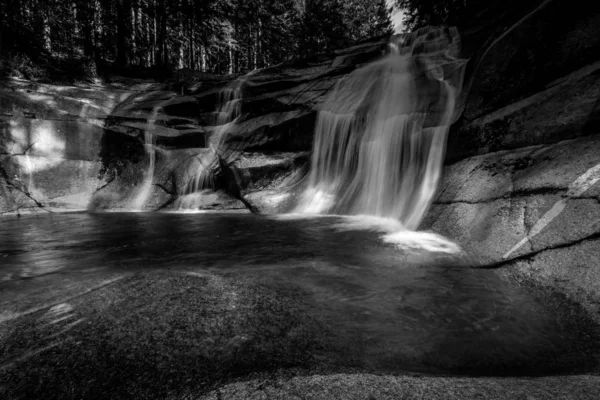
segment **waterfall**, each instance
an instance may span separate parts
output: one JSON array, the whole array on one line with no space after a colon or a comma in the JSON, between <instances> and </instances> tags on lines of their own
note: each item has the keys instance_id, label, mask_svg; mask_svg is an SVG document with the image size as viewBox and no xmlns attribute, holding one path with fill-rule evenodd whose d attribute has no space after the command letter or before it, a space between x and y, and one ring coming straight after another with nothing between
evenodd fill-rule
<instances>
[{"instance_id":1,"label":"waterfall","mask_svg":"<svg viewBox=\"0 0 600 400\"><path fill-rule=\"evenodd\" d=\"M448 130L455 117L455 103L461 89L466 61L458 58L460 47L459 35L455 28L425 28L407 35L396 35L390 43L390 53L383 58L359 69L339 81L320 107L316 125L314 145L307 187L299 199L294 213L364 215L397 219L405 228L414 229L418 227L433 199L441 174Z\"/></svg>"},{"instance_id":2,"label":"waterfall","mask_svg":"<svg viewBox=\"0 0 600 400\"><path fill-rule=\"evenodd\" d=\"M185 188L184 195L198 192L204 189L214 188L214 171L218 170L219 164L218 151L224 137L241 113L242 87L245 81L243 78L235 81L232 86L226 87L219 92L218 101L217 117L215 130L207 138L209 152L198 156L200 167L196 171L194 176L188 183Z\"/></svg>"},{"instance_id":3,"label":"waterfall","mask_svg":"<svg viewBox=\"0 0 600 400\"><path fill-rule=\"evenodd\" d=\"M194 174L187 183L182 193L175 203L175 209L194 209L199 207L202 203L201 199L197 199L199 193L200 197L203 191L216 189L214 177L215 172L219 170L219 152L224 150L223 144L227 134L240 116L242 102L243 88L248 82L248 77L257 72L257 69L251 72L236 79L229 85L221 90L218 95L218 106L216 112L216 123L215 128L211 134L207 137L208 151L197 155L196 159L199 165L195 166Z\"/></svg>"},{"instance_id":4,"label":"waterfall","mask_svg":"<svg viewBox=\"0 0 600 400\"><path fill-rule=\"evenodd\" d=\"M138 190L136 196L132 202L132 209L137 210L142 210L151 192L154 177L155 167L155 160L156 156L155 151L155 127L158 116L161 111L161 106L156 106L153 110L150 118L148 122L148 127L144 132L144 148L149 160L147 169L144 173L144 179L142 184Z\"/></svg>"}]
</instances>

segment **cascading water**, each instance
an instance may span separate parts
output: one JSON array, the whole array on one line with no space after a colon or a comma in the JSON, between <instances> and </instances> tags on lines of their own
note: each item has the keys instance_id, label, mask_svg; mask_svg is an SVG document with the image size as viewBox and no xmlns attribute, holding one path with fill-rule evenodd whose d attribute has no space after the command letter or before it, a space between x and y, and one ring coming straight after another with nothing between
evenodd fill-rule
<instances>
[{"instance_id":1,"label":"cascading water","mask_svg":"<svg viewBox=\"0 0 600 400\"><path fill-rule=\"evenodd\" d=\"M209 151L202 155L199 159L201 166L196 171L195 175L188 183L185 188L184 195L195 193L205 189L214 187L214 180L212 175L215 169L218 168L218 160L217 151L223 137L241 113L242 87L245 80L241 79L235 81L233 87L226 87L219 92L219 108L217 112L217 116L216 129L207 139Z\"/></svg>"},{"instance_id":2,"label":"cascading water","mask_svg":"<svg viewBox=\"0 0 600 400\"><path fill-rule=\"evenodd\" d=\"M460 46L458 31L454 28L425 28L407 35L400 35L390 43L391 53L380 60L359 69L338 82L323 104L318 115L312 159L307 188L300 198L294 213L364 215L395 219L408 229L417 229L433 199L441 173L448 130L454 118L456 100L461 88L466 61L458 58Z\"/></svg>"},{"instance_id":3,"label":"cascading water","mask_svg":"<svg viewBox=\"0 0 600 400\"><path fill-rule=\"evenodd\" d=\"M158 106L153 109L150 119L148 121L148 127L144 132L144 145L146 153L148 157L148 166L144 174L144 179L142 184L138 190L136 196L132 202L132 209L137 210L142 210L151 192L155 169L155 160L156 156L155 149L155 127L158 116L162 110L160 106Z\"/></svg>"},{"instance_id":4,"label":"cascading water","mask_svg":"<svg viewBox=\"0 0 600 400\"><path fill-rule=\"evenodd\" d=\"M202 202L196 194L208 190L215 189L214 174L219 168L219 157L218 153L222 146L223 141L231 126L235 124L238 118L241 114L241 110L243 87L247 82L247 78L257 70L255 70L237 79L230 85L224 88L219 92L218 99L218 108L216 112L217 116L215 129L207 139L208 148L206 152L199 154L196 158L199 164L196 168L192 177L186 185L183 192L176 202L175 209L197 209Z\"/></svg>"}]
</instances>

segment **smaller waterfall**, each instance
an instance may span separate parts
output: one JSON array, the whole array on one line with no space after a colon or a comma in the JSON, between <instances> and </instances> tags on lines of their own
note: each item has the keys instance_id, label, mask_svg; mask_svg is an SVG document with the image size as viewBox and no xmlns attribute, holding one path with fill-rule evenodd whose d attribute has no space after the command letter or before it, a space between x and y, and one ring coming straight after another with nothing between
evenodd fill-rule
<instances>
[{"instance_id":1,"label":"smaller waterfall","mask_svg":"<svg viewBox=\"0 0 600 400\"><path fill-rule=\"evenodd\" d=\"M229 85L221 90L218 95L218 106L216 112L216 121L215 128L211 134L207 137L208 151L200 154L196 158L197 163L194 163L194 174L188 181L183 192L175 203L175 209L184 209L197 208L197 204L203 204L195 197L202 196L206 190L214 190L216 186L214 174L219 171L219 153L227 149L223 149L223 144L228 133L241 115L242 106L243 90L244 86L248 83L248 77L257 71L255 70L235 80Z\"/></svg>"},{"instance_id":2,"label":"smaller waterfall","mask_svg":"<svg viewBox=\"0 0 600 400\"><path fill-rule=\"evenodd\" d=\"M32 193L33 193L35 189L34 184L34 176L35 170L34 163L30 155L29 156L29 152L25 152L26 171L28 176L28 182L26 188L27 192ZM33 144L30 146L33 147Z\"/></svg>"},{"instance_id":3,"label":"smaller waterfall","mask_svg":"<svg viewBox=\"0 0 600 400\"><path fill-rule=\"evenodd\" d=\"M215 184L212 169L213 165L212 165L214 157L214 151L204 157L208 158L209 163L205 164L202 164L202 156L197 156L197 158L201 164L193 177L188 182L184 190L184 195L192 194L200 191L206 189L214 188Z\"/></svg>"},{"instance_id":4,"label":"smaller waterfall","mask_svg":"<svg viewBox=\"0 0 600 400\"><path fill-rule=\"evenodd\" d=\"M223 139L230 127L241 114L242 87L243 81L239 80L234 82L234 86L222 89L218 95L219 105L217 112L217 119L215 129L210 136L207 137L208 151L204 153L199 154L196 159L200 165L196 166L195 172L186 185L182 195L184 196L199 192L206 189L215 189L214 174L219 168L219 161L218 152ZM178 205L183 206L185 202L178 202Z\"/></svg>"},{"instance_id":5,"label":"smaller waterfall","mask_svg":"<svg viewBox=\"0 0 600 400\"><path fill-rule=\"evenodd\" d=\"M144 145L146 153L148 157L148 166L144 174L144 180L138 191L136 196L132 202L131 206L133 210L142 210L147 200L151 193L154 176L155 168L156 149L155 148L155 127L159 114L162 110L160 106L156 106L153 110L150 118L148 122L148 127L144 132Z\"/></svg>"},{"instance_id":6,"label":"smaller waterfall","mask_svg":"<svg viewBox=\"0 0 600 400\"><path fill-rule=\"evenodd\" d=\"M232 87L227 87L221 90L218 97L220 106L217 112L217 121L216 125L218 128L213 136L220 136L225 133L226 133L229 128L229 124L233 122L241 115L242 91L243 86L246 81L243 77L235 81Z\"/></svg>"}]
</instances>

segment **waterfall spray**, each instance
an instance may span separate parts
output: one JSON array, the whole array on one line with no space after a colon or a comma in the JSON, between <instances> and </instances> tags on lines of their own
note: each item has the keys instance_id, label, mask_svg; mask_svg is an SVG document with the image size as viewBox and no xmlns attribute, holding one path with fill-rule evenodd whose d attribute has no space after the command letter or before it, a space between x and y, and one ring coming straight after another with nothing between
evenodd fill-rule
<instances>
[{"instance_id":1,"label":"waterfall spray","mask_svg":"<svg viewBox=\"0 0 600 400\"><path fill-rule=\"evenodd\" d=\"M368 215L399 220L406 229L417 229L433 199L441 173L448 129L455 117L455 103L461 89L466 61L458 58L460 44L457 29L425 28L407 35L399 35L390 43L391 53L382 59L359 69L338 82L321 107L318 116L308 184L294 212L312 214L333 214Z\"/></svg>"}]
</instances>

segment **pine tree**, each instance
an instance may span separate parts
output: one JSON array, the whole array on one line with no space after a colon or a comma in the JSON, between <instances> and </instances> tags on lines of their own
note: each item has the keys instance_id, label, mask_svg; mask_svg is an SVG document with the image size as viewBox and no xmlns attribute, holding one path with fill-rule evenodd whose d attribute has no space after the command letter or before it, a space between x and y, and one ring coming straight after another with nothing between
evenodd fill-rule
<instances>
[{"instance_id":1,"label":"pine tree","mask_svg":"<svg viewBox=\"0 0 600 400\"><path fill-rule=\"evenodd\" d=\"M370 37L387 34L391 30L389 14L385 0L69 0L0 0L0 57L7 59L13 57L24 57L34 63L63 67L96 62L101 69L123 73L130 69L133 73L141 67L156 68L163 71L180 68L219 73L242 73L252 69L273 65L288 59L336 49Z\"/></svg>"},{"instance_id":2,"label":"pine tree","mask_svg":"<svg viewBox=\"0 0 600 400\"><path fill-rule=\"evenodd\" d=\"M465 22L467 15L467 7L471 7L471 4L467 5L467 0L396 0L397 7L405 11L405 18L404 22L407 27L413 30L424 26L431 25L435 26L444 25L459 25Z\"/></svg>"}]
</instances>

